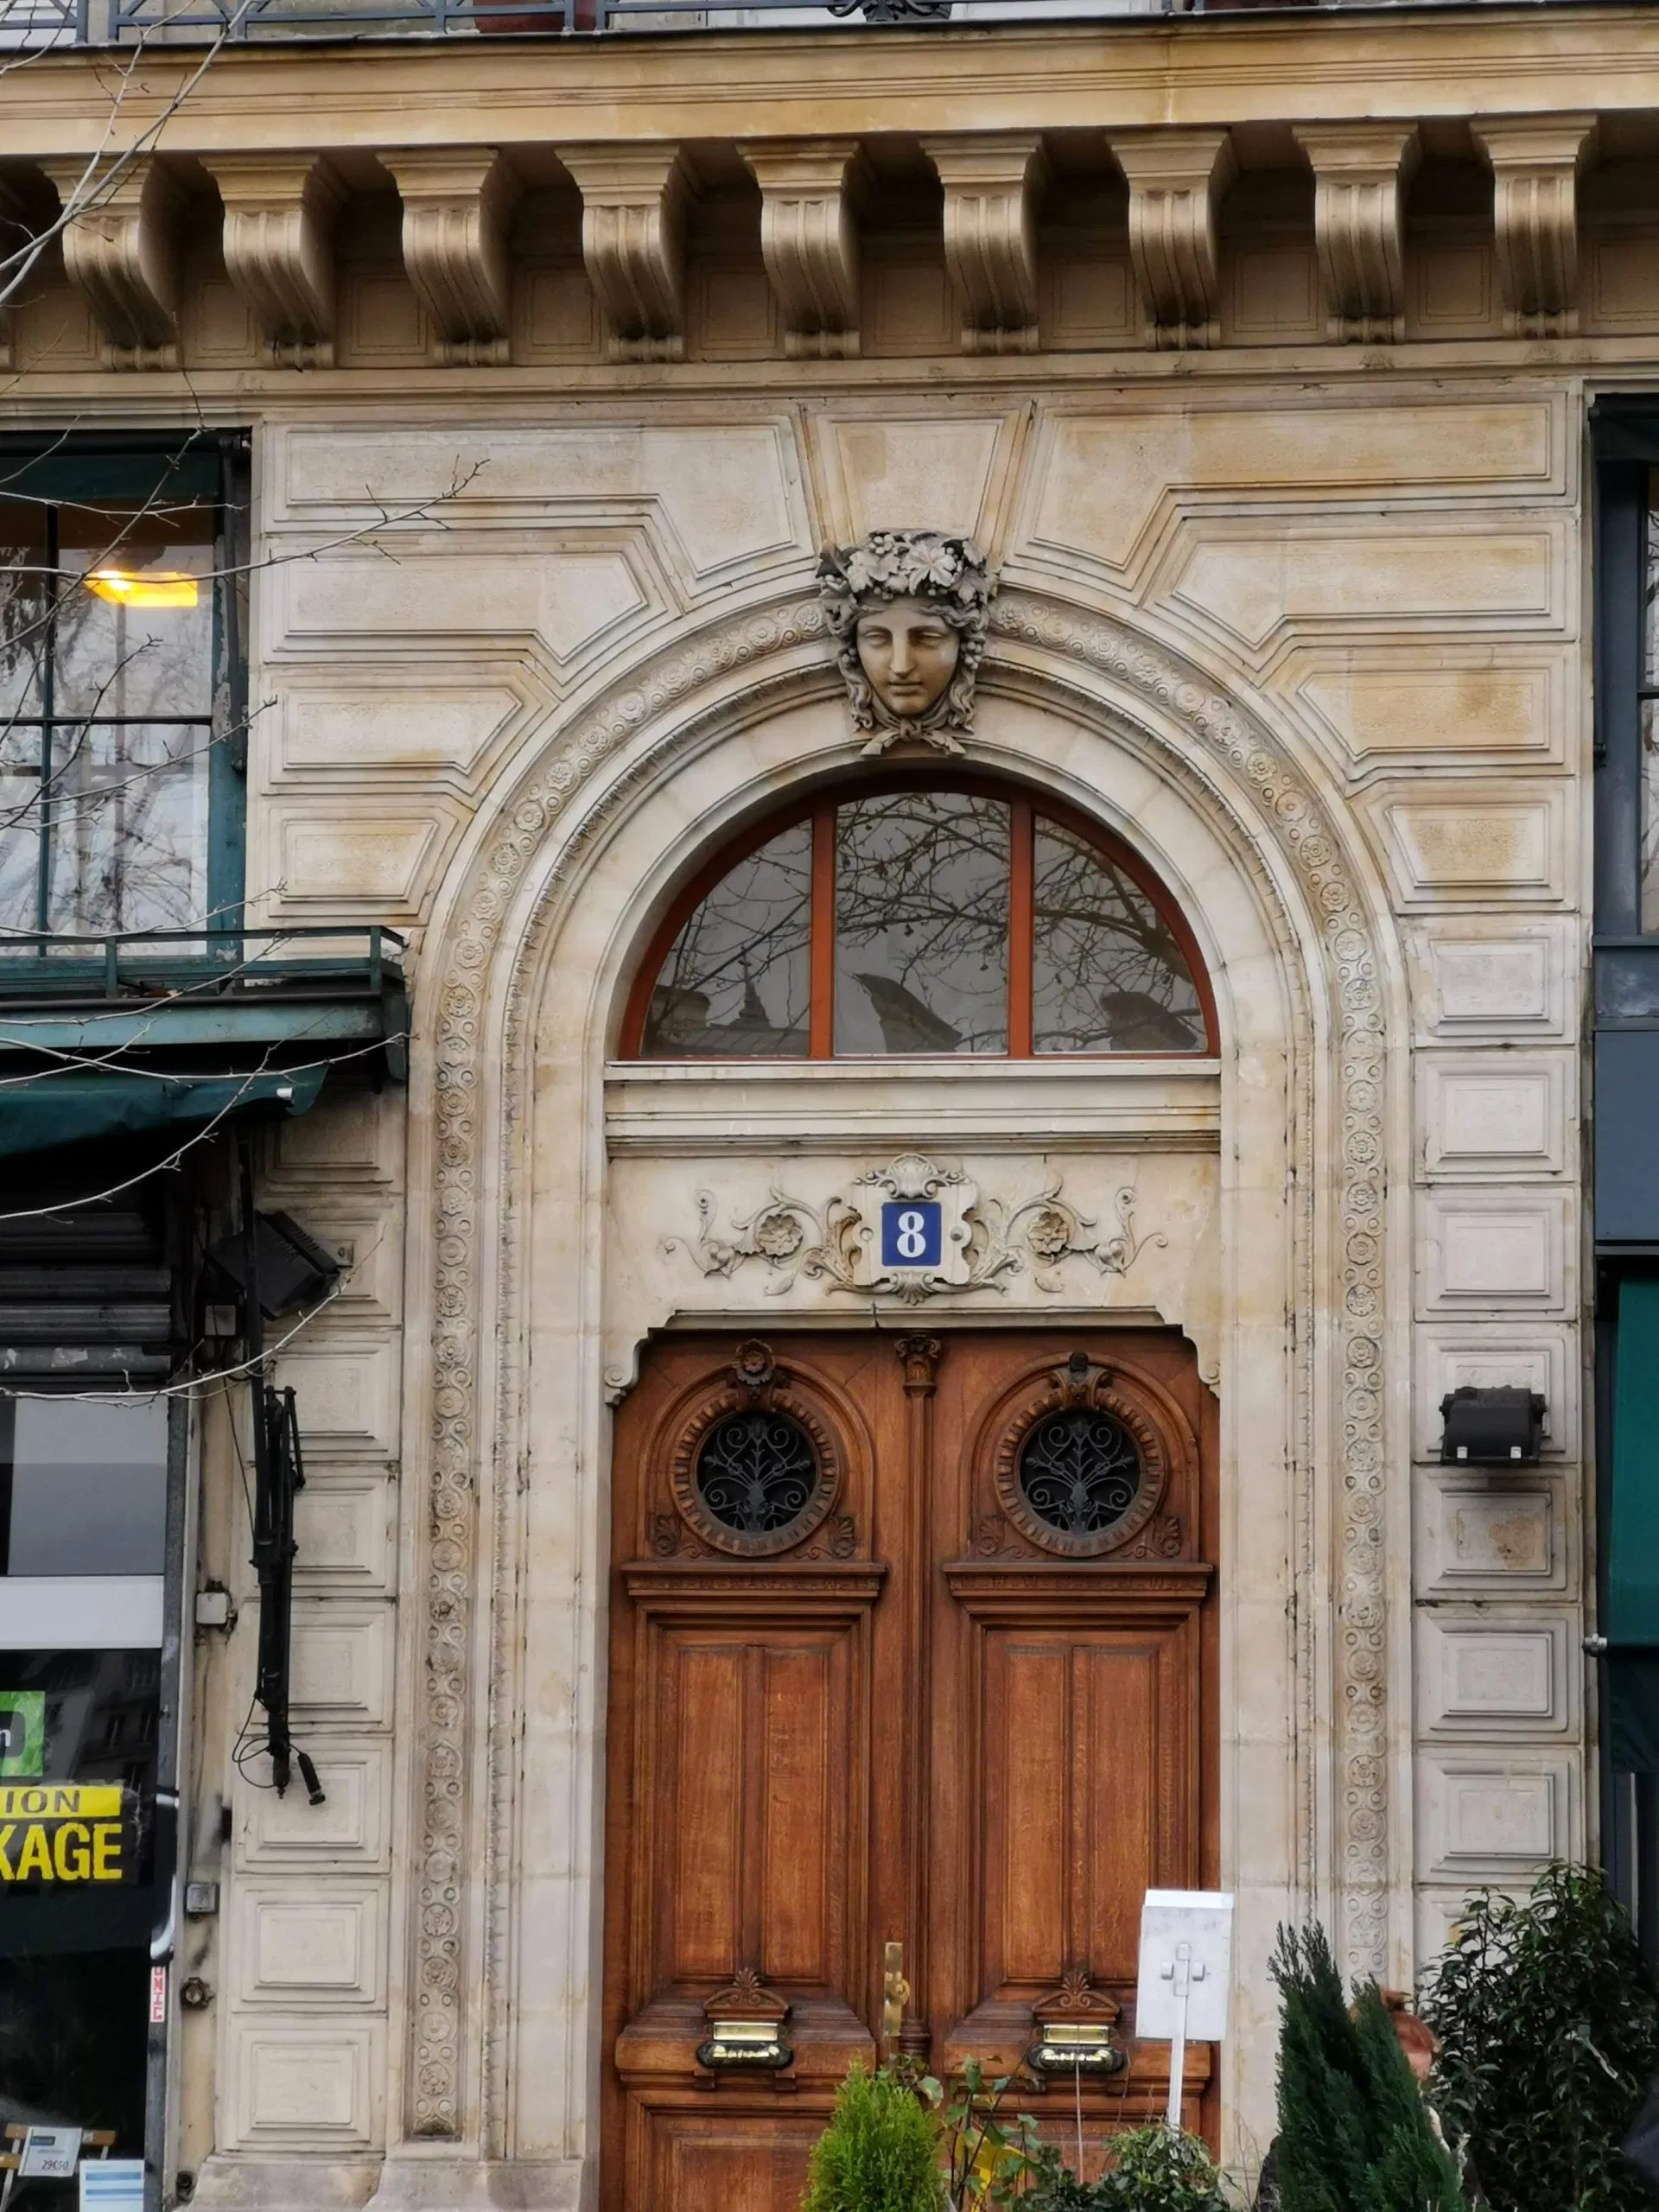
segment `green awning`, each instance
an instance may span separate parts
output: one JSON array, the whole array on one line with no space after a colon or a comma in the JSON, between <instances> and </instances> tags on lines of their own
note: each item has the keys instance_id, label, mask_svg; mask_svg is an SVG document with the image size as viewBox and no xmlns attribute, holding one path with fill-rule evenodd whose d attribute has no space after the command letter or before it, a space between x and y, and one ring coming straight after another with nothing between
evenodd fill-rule
<instances>
[{"instance_id":1,"label":"green awning","mask_svg":"<svg viewBox=\"0 0 1659 2212\"><path fill-rule=\"evenodd\" d=\"M296 1116L315 1103L327 1071L324 1065L292 1071L279 1070L207 1077L175 1077L121 1071L42 1072L25 1081L0 1084L0 1154L25 1154L118 1135L179 1128L181 1135L222 1118L227 1122L255 1109Z\"/></svg>"}]
</instances>

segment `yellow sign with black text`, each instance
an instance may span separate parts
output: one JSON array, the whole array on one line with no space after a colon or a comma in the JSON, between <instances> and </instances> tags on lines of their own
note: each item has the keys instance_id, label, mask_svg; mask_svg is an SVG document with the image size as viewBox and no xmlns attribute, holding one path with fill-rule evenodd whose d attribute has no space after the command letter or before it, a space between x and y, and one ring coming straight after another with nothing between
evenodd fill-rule
<instances>
[{"instance_id":1,"label":"yellow sign with black text","mask_svg":"<svg viewBox=\"0 0 1659 2212\"><path fill-rule=\"evenodd\" d=\"M0 1891L7 1884L57 1887L118 1884L136 1879L131 1796L118 1784L0 1783Z\"/></svg>"}]
</instances>

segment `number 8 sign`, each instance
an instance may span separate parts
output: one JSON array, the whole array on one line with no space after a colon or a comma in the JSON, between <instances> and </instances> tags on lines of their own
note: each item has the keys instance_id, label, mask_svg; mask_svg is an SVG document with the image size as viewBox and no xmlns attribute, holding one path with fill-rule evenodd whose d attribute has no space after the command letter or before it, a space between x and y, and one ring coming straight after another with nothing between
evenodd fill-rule
<instances>
[{"instance_id":1,"label":"number 8 sign","mask_svg":"<svg viewBox=\"0 0 1659 2212\"><path fill-rule=\"evenodd\" d=\"M906 1199L882 1203L880 1209L880 1257L883 1268L938 1269L942 1255L942 1208L938 1200Z\"/></svg>"}]
</instances>

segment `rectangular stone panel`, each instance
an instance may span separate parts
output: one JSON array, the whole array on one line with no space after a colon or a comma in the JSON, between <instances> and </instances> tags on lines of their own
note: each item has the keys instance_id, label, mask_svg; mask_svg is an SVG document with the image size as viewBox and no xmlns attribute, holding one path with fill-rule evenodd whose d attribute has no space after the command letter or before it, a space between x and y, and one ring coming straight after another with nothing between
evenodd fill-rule
<instances>
[{"instance_id":1,"label":"rectangular stone panel","mask_svg":"<svg viewBox=\"0 0 1659 2212\"><path fill-rule=\"evenodd\" d=\"M1415 1589L1419 1597L1564 1591L1567 1580L1556 1483L1472 1477L1452 1480L1433 1470L1417 1475Z\"/></svg>"},{"instance_id":2,"label":"rectangular stone panel","mask_svg":"<svg viewBox=\"0 0 1659 2212\"><path fill-rule=\"evenodd\" d=\"M384 1476L312 1472L295 1502L296 1554L293 1575L296 1590L389 1592L395 1583L396 1484Z\"/></svg>"},{"instance_id":3,"label":"rectangular stone panel","mask_svg":"<svg viewBox=\"0 0 1659 2212\"><path fill-rule=\"evenodd\" d=\"M238 2005L370 2008L385 2003L386 1897L383 1885L306 1883L238 1885L235 1896L233 1984Z\"/></svg>"},{"instance_id":4,"label":"rectangular stone panel","mask_svg":"<svg viewBox=\"0 0 1659 2212\"><path fill-rule=\"evenodd\" d=\"M368 1457L393 1461L398 1452L397 1345L384 1338L364 1340L301 1336L282 1351L274 1363L276 1383L295 1388L301 1438L308 1457L347 1459Z\"/></svg>"},{"instance_id":5,"label":"rectangular stone panel","mask_svg":"<svg viewBox=\"0 0 1659 2212\"><path fill-rule=\"evenodd\" d=\"M283 2023L245 2013L232 2022L229 2034L230 2086L227 2147L286 2147L302 2152L362 2150L374 2147L380 2131L378 2085L384 2061L384 2028L377 2020L337 2020L312 2017Z\"/></svg>"},{"instance_id":6,"label":"rectangular stone panel","mask_svg":"<svg viewBox=\"0 0 1659 2212\"><path fill-rule=\"evenodd\" d=\"M1408 937L1417 997L1420 1034L1446 1039L1572 1038L1576 1024L1576 995L1569 1012L1566 979L1570 958L1574 958L1561 925L1541 922L1504 925L1472 918L1417 924Z\"/></svg>"},{"instance_id":7,"label":"rectangular stone panel","mask_svg":"<svg viewBox=\"0 0 1659 2212\"><path fill-rule=\"evenodd\" d=\"M392 1605L328 1599L296 1599L293 1609L292 1699L296 1718L353 1728L388 1726L391 1717L392 1639L395 1617Z\"/></svg>"},{"instance_id":8,"label":"rectangular stone panel","mask_svg":"<svg viewBox=\"0 0 1659 2212\"><path fill-rule=\"evenodd\" d=\"M1384 804L1376 810L1397 880L1399 902L1406 908L1442 906L1471 900L1537 902L1565 897L1570 879L1565 836L1565 791L1560 785L1538 780L1520 790L1511 781L1503 798L1470 788L1433 798Z\"/></svg>"},{"instance_id":9,"label":"rectangular stone panel","mask_svg":"<svg viewBox=\"0 0 1659 2212\"><path fill-rule=\"evenodd\" d=\"M1421 1172L1430 1179L1560 1175L1576 1166L1576 1116L1569 1120L1567 1104L1573 1071L1566 1052L1527 1057L1507 1052L1474 1055L1420 1053L1414 1058L1417 1119L1417 1154Z\"/></svg>"},{"instance_id":10,"label":"rectangular stone panel","mask_svg":"<svg viewBox=\"0 0 1659 2212\"><path fill-rule=\"evenodd\" d=\"M1577 1669L1569 1652L1568 1624L1565 1618L1484 1616L1477 1620L1450 1618L1437 1610L1418 1610L1418 1728L1426 1734L1542 1737L1575 1733Z\"/></svg>"},{"instance_id":11,"label":"rectangular stone panel","mask_svg":"<svg viewBox=\"0 0 1659 2212\"><path fill-rule=\"evenodd\" d=\"M1454 1191L1442 1187L1423 1194L1419 1205L1418 1311L1424 1318L1461 1312L1485 1315L1498 1311L1564 1315L1568 1310L1573 1270L1567 1242L1571 1194L1562 1192Z\"/></svg>"},{"instance_id":12,"label":"rectangular stone panel","mask_svg":"<svg viewBox=\"0 0 1659 2212\"><path fill-rule=\"evenodd\" d=\"M283 1796L238 1782L234 1802L234 1847L236 1866L256 1873L283 1869L306 1869L314 1873L334 1867L364 1872L382 1872L390 1866L391 1748L384 1742L353 1742L330 1737L307 1741L326 1796L322 1806L311 1806L303 1791L292 1788Z\"/></svg>"},{"instance_id":13,"label":"rectangular stone panel","mask_svg":"<svg viewBox=\"0 0 1659 2212\"><path fill-rule=\"evenodd\" d=\"M1516 1752L1512 1756L1442 1751L1418 1755L1419 1875L1427 1880L1523 1881L1549 1860L1572 1855L1582 1847L1575 1764L1569 1754Z\"/></svg>"}]
</instances>

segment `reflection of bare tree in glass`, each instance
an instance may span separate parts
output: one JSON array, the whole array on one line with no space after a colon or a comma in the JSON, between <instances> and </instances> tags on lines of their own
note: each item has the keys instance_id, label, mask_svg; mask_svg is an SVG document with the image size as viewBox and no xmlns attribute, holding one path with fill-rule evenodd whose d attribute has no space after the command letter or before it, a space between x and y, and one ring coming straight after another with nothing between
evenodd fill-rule
<instances>
[{"instance_id":1,"label":"reflection of bare tree in glass","mask_svg":"<svg viewBox=\"0 0 1659 2212\"><path fill-rule=\"evenodd\" d=\"M1640 702L1641 761L1640 901L1642 930L1647 933L1659 929L1659 702L1644 696ZM1653 690L1659 677L1659 471L1649 471L1645 535L1644 626L1641 686L1645 692Z\"/></svg>"},{"instance_id":2,"label":"reflection of bare tree in glass","mask_svg":"<svg viewBox=\"0 0 1659 2212\"><path fill-rule=\"evenodd\" d=\"M78 509L9 499L0 511L8 545L0 577L0 925L13 929L48 928L76 931L188 927L205 912L208 762L213 742L213 509L207 505ZM88 571L111 569L193 573L202 579L194 607L131 607L87 589Z\"/></svg>"},{"instance_id":3,"label":"reflection of bare tree in glass","mask_svg":"<svg viewBox=\"0 0 1659 2212\"><path fill-rule=\"evenodd\" d=\"M1165 920L1139 887L1088 842L1045 819L1036 828L1034 878L1033 1046L1038 1052L1192 1051L1205 1041L1196 994L1185 959Z\"/></svg>"},{"instance_id":4,"label":"reflection of bare tree in glass","mask_svg":"<svg viewBox=\"0 0 1659 2212\"><path fill-rule=\"evenodd\" d=\"M677 935L652 992L642 1048L646 1056L787 1056L806 1052L811 832L810 821L795 824L728 872L693 912Z\"/></svg>"},{"instance_id":5,"label":"reflection of bare tree in glass","mask_svg":"<svg viewBox=\"0 0 1659 2212\"><path fill-rule=\"evenodd\" d=\"M836 1051L998 1052L1007 1050L1009 809L1001 802L956 791L889 793L842 807L836 817Z\"/></svg>"}]
</instances>

